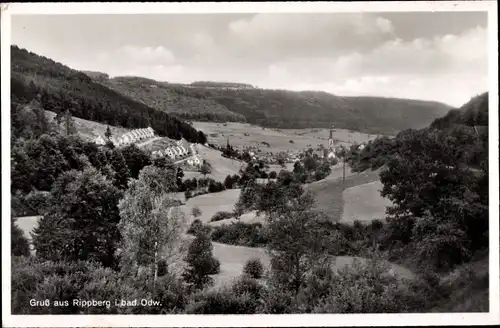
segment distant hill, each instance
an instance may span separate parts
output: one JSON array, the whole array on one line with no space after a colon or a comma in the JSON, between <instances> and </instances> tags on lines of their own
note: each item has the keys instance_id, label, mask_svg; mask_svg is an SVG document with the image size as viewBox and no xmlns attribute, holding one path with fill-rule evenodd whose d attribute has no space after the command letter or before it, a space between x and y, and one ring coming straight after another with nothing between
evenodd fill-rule
<instances>
[{"instance_id":1,"label":"distant hill","mask_svg":"<svg viewBox=\"0 0 500 328\"><path fill-rule=\"evenodd\" d=\"M105 73L94 71L81 71L85 74L90 77L94 79L102 80L106 80L109 79L109 75Z\"/></svg>"},{"instance_id":2,"label":"distant hill","mask_svg":"<svg viewBox=\"0 0 500 328\"><path fill-rule=\"evenodd\" d=\"M246 120L242 114L234 113L221 104L213 100L188 95L185 87L161 82L141 77L117 77L110 79L102 79L99 77L91 74L90 76L97 82L102 84L118 92L158 110L163 111L183 119L202 121L207 121L224 122L228 121L237 122L245 122Z\"/></svg>"},{"instance_id":3,"label":"distant hill","mask_svg":"<svg viewBox=\"0 0 500 328\"><path fill-rule=\"evenodd\" d=\"M158 110L136 101L101 84L97 83L95 79L102 78L103 74L87 74L69 68L48 58L29 52L16 46L11 46L11 95L13 104L27 104L37 97L45 110L61 113L67 110L75 117L110 125L127 128L144 128L150 126L159 134L174 139L179 139L183 137L187 140L193 142L206 143L206 137L202 132L195 129L190 125L162 111ZM93 80L86 74L95 75Z\"/></svg>"},{"instance_id":4,"label":"distant hill","mask_svg":"<svg viewBox=\"0 0 500 328\"><path fill-rule=\"evenodd\" d=\"M193 82L189 85L196 87L203 87L222 88L254 88L252 85L243 83L225 82L202 81L195 81L197 82Z\"/></svg>"},{"instance_id":5,"label":"distant hill","mask_svg":"<svg viewBox=\"0 0 500 328\"><path fill-rule=\"evenodd\" d=\"M440 129L452 127L454 125L481 126L488 126L488 92L486 92L473 98L458 109L451 110L443 117L437 119L432 122L431 128L435 128Z\"/></svg>"},{"instance_id":6,"label":"distant hill","mask_svg":"<svg viewBox=\"0 0 500 328\"><path fill-rule=\"evenodd\" d=\"M217 82L196 82L189 84L173 84L136 77L121 77L99 82L117 91L153 107L186 119L205 121L229 121L246 122L266 127L281 128L328 128L334 123L336 127L370 133L394 134L408 128L421 128L429 125L432 121L448 112L452 107L438 102L376 97L343 97L319 91L305 91L299 92L283 90L275 90L255 88L248 84Z\"/></svg>"}]
</instances>

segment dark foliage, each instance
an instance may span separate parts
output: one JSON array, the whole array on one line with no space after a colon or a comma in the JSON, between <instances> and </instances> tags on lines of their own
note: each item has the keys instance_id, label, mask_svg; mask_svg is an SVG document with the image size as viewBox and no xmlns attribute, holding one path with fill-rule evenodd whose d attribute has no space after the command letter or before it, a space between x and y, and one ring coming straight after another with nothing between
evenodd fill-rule
<instances>
[{"instance_id":1,"label":"dark foliage","mask_svg":"<svg viewBox=\"0 0 500 328\"><path fill-rule=\"evenodd\" d=\"M12 220L11 229L11 252L12 256L29 256L30 252L29 243L23 232L17 225L14 220Z\"/></svg>"},{"instance_id":2,"label":"dark foliage","mask_svg":"<svg viewBox=\"0 0 500 328\"><path fill-rule=\"evenodd\" d=\"M212 216L212 217L210 221L212 222L217 221L219 221L231 218L235 215L231 212L228 212L220 211L216 213Z\"/></svg>"},{"instance_id":3,"label":"dark foliage","mask_svg":"<svg viewBox=\"0 0 500 328\"><path fill-rule=\"evenodd\" d=\"M219 226L212 227L211 238L213 241L221 243L235 245L251 247L262 247L267 244L268 241L265 232L265 230L260 223L255 223L249 224L241 222L230 223Z\"/></svg>"},{"instance_id":4,"label":"dark foliage","mask_svg":"<svg viewBox=\"0 0 500 328\"><path fill-rule=\"evenodd\" d=\"M262 276L264 271L264 267L259 259L250 259L245 265L243 270L244 274L245 274L252 278L256 279L260 279Z\"/></svg>"}]
</instances>

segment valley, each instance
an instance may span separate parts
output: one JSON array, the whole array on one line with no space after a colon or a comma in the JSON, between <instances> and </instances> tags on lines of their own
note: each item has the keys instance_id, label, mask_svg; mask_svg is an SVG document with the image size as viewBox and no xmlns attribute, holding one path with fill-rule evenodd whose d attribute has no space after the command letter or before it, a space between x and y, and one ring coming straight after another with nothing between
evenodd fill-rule
<instances>
[{"instance_id":1,"label":"valley","mask_svg":"<svg viewBox=\"0 0 500 328\"><path fill-rule=\"evenodd\" d=\"M49 298L53 285L80 296L104 293L118 297L155 297L169 304L153 313L222 313L356 312L343 303L362 304L362 310L406 312L444 308L444 300L458 290L473 290L484 311L485 293L485 265L475 273L471 263L482 263L488 246L488 118L487 92L456 110L437 102L377 97L344 97L323 92L262 89L243 84L221 84L206 81L189 84L174 84L137 77L113 77L97 72L81 72L17 47L12 47L12 115L11 182L14 286L21 296L13 306L19 314L31 310L22 304L28 293ZM115 137L150 127L155 132L134 136L129 143L108 143ZM460 300L452 309L477 310L458 293ZM73 292L67 281L82 277L89 280ZM23 279L34 282L28 289L21 287ZM325 286L325 297L316 289Z\"/></svg>"}]
</instances>

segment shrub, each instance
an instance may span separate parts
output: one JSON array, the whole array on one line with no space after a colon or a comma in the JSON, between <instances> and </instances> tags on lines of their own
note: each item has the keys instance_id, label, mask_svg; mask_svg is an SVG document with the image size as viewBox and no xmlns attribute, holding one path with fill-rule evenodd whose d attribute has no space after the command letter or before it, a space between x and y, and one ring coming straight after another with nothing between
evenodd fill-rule
<instances>
[{"instance_id":1,"label":"shrub","mask_svg":"<svg viewBox=\"0 0 500 328\"><path fill-rule=\"evenodd\" d=\"M219 290L204 291L194 295L186 309L186 313L191 314L251 314L255 313L256 305L249 295L245 294L241 295L237 295L227 288Z\"/></svg>"},{"instance_id":2,"label":"shrub","mask_svg":"<svg viewBox=\"0 0 500 328\"><path fill-rule=\"evenodd\" d=\"M258 259L250 259L245 265L243 270L244 274L245 274L255 279L259 279L261 278L263 274L264 268L260 260Z\"/></svg>"},{"instance_id":3,"label":"shrub","mask_svg":"<svg viewBox=\"0 0 500 328\"><path fill-rule=\"evenodd\" d=\"M394 313L421 312L426 310L428 294L423 286L416 287L413 283L390 273L387 265L377 261L368 261L363 263L357 260L352 264L342 269L322 280L327 282L322 289L324 290L322 297L312 301L310 305L317 303L313 310L314 313ZM309 280L309 285L313 284Z\"/></svg>"},{"instance_id":4,"label":"shrub","mask_svg":"<svg viewBox=\"0 0 500 328\"><path fill-rule=\"evenodd\" d=\"M295 142L293 140L289 140L289 143L293 144Z\"/></svg>"},{"instance_id":5,"label":"shrub","mask_svg":"<svg viewBox=\"0 0 500 328\"><path fill-rule=\"evenodd\" d=\"M226 224L212 228L211 240L218 242L232 245L236 245L252 247L262 247L266 245L268 241L261 223L256 223L248 224L241 222L235 222L237 223Z\"/></svg>"},{"instance_id":6,"label":"shrub","mask_svg":"<svg viewBox=\"0 0 500 328\"><path fill-rule=\"evenodd\" d=\"M186 199L187 200L191 198L192 196L192 194L191 190L186 190L184 194Z\"/></svg>"},{"instance_id":7,"label":"shrub","mask_svg":"<svg viewBox=\"0 0 500 328\"><path fill-rule=\"evenodd\" d=\"M187 233L190 234L196 235L201 229L203 226L203 225L200 219L195 219L191 224L189 229L188 229Z\"/></svg>"},{"instance_id":8,"label":"shrub","mask_svg":"<svg viewBox=\"0 0 500 328\"><path fill-rule=\"evenodd\" d=\"M213 216L210 221L211 222L213 222L228 219L233 217L235 215L231 212L220 211L213 215Z\"/></svg>"}]
</instances>

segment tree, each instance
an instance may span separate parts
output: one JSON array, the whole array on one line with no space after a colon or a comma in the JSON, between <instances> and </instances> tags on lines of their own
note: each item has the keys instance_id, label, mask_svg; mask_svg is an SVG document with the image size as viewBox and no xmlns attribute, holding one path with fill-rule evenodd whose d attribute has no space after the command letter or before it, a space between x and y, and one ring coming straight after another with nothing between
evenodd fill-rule
<instances>
[{"instance_id":1,"label":"tree","mask_svg":"<svg viewBox=\"0 0 500 328\"><path fill-rule=\"evenodd\" d=\"M270 180L271 179L275 179L277 178L277 174L276 171L271 171L269 175Z\"/></svg>"},{"instance_id":2,"label":"tree","mask_svg":"<svg viewBox=\"0 0 500 328\"><path fill-rule=\"evenodd\" d=\"M195 219L202 215L202 212L199 207L195 206L194 208L193 206L191 213L192 215Z\"/></svg>"},{"instance_id":3,"label":"tree","mask_svg":"<svg viewBox=\"0 0 500 328\"><path fill-rule=\"evenodd\" d=\"M29 243L22 230L19 228L14 219L13 218L11 228L11 252L12 256L29 256L30 254Z\"/></svg>"},{"instance_id":4,"label":"tree","mask_svg":"<svg viewBox=\"0 0 500 328\"><path fill-rule=\"evenodd\" d=\"M121 151L132 178L137 179L141 170L146 166L151 165L151 161L149 155L139 148L134 144L124 147Z\"/></svg>"},{"instance_id":5,"label":"tree","mask_svg":"<svg viewBox=\"0 0 500 328\"><path fill-rule=\"evenodd\" d=\"M64 116L64 129L66 136L69 136L76 133L76 130L73 118L72 117L71 112L68 110L66 110Z\"/></svg>"},{"instance_id":6,"label":"tree","mask_svg":"<svg viewBox=\"0 0 500 328\"><path fill-rule=\"evenodd\" d=\"M238 201L234 206L233 213L234 213L234 217L238 220L242 217L241 216L244 212L244 207L241 202Z\"/></svg>"},{"instance_id":7,"label":"tree","mask_svg":"<svg viewBox=\"0 0 500 328\"><path fill-rule=\"evenodd\" d=\"M176 180L177 186L181 192L184 188L185 190L185 186L183 182L184 173L181 167L178 167L176 173Z\"/></svg>"},{"instance_id":8,"label":"tree","mask_svg":"<svg viewBox=\"0 0 500 328\"><path fill-rule=\"evenodd\" d=\"M176 189L173 180L173 173L153 166L147 166L139 173L139 179L133 179L118 206L121 219L119 226L123 238L122 249L123 258L128 265L145 265L149 268L155 282L158 274L158 264L162 254L169 264L176 260L181 252L181 235L185 222L183 214L168 194Z\"/></svg>"},{"instance_id":9,"label":"tree","mask_svg":"<svg viewBox=\"0 0 500 328\"><path fill-rule=\"evenodd\" d=\"M227 175L224 181L224 185L226 189L232 189L234 183L231 175Z\"/></svg>"},{"instance_id":10,"label":"tree","mask_svg":"<svg viewBox=\"0 0 500 328\"><path fill-rule=\"evenodd\" d=\"M108 125L105 132L105 136L109 141L110 139L112 135L112 134L111 130L109 126Z\"/></svg>"},{"instance_id":11,"label":"tree","mask_svg":"<svg viewBox=\"0 0 500 328\"><path fill-rule=\"evenodd\" d=\"M51 192L51 202L48 213L39 220L39 226L33 230L33 241L38 257L48 260L93 260L99 262L108 267L116 267L117 261L115 254L120 238L120 234L118 230L119 214L117 206L121 195L120 191L100 173L94 168L90 167L81 172L72 170L64 173L58 178Z\"/></svg>"},{"instance_id":12,"label":"tree","mask_svg":"<svg viewBox=\"0 0 500 328\"><path fill-rule=\"evenodd\" d=\"M218 273L220 269L220 264L218 260L213 257L212 252L213 247L208 232L203 229L198 229L196 236L189 247L187 256L186 256L185 261L187 262L188 266L183 275L184 280L194 289L200 289L207 285L213 284L213 279L208 275Z\"/></svg>"},{"instance_id":13,"label":"tree","mask_svg":"<svg viewBox=\"0 0 500 328\"><path fill-rule=\"evenodd\" d=\"M200 171L203 175L204 177L212 172L212 168L210 164L209 163L205 161L202 165L200 169Z\"/></svg>"},{"instance_id":14,"label":"tree","mask_svg":"<svg viewBox=\"0 0 500 328\"><path fill-rule=\"evenodd\" d=\"M395 204L387 210L391 234L387 238L400 240L414 245L419 258L423 260L433 258L437 269L447 269L468 259L473 251L485 247L488 243L488 204L483 199L478 191L478 182L481 178L467 166L467 148L464 144L463 136L458 137L446 130L442 131L424 129L419 131L410 130L400 133L396 140L396 150L387 163L387 168L380 174L383 187L381 194Z\"/></svg>"},{"instance_id":15,"label":"tree","mask_svg":"<svg viewBox=\"0 0 500 328\"><path fill-rule=\"evenodd\" d=\"M124 157L120 150L115 148L116 149L111 149L108 153L109 163L112 167L115 172L114 179L116 187L124 191L127 187L127 184L130 177L130 172Z\"/></svg>"},{"instance_id":16,"label":"tree","mask_svg":"<svg viewBox=\"0 0 500 328\"><path fill-rule=\"evenodd\" d=\"M280 203L288 205L275 208L267 214L268 226L268 248L271 258L271 268L273 280L279 285L297 294L304 281L306 274L319 265L323 265L330 260L327 250L332 244L327 238L328 234L320 223L323 219L320 214L311 210L314 200L308 193L295 199L284 193L285 200Z\"/></svg>"}]
</instances>

